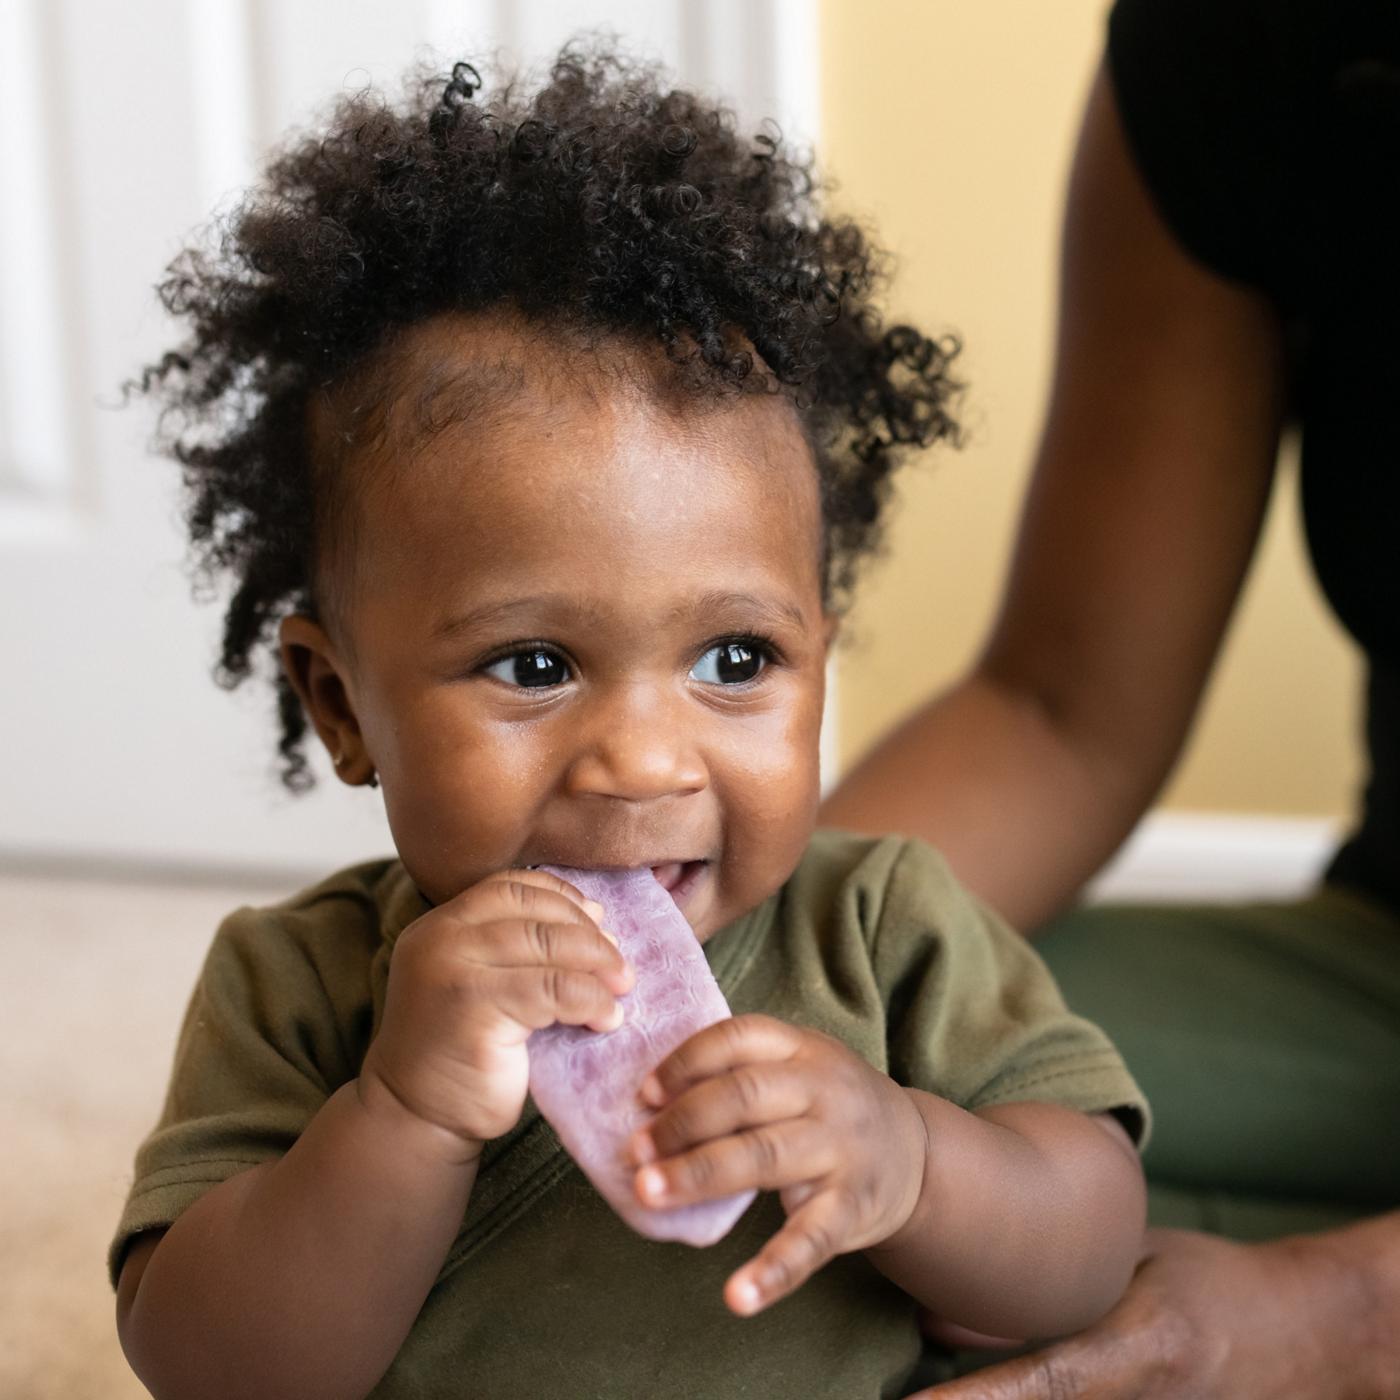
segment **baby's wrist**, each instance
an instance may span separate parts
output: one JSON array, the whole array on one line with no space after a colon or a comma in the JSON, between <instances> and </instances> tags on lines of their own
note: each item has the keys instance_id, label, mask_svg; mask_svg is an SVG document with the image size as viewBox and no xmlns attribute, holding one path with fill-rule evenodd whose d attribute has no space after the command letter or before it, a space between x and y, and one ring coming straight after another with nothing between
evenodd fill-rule
<instances>
[{"instance_id":1,"label":"baby's wrist","mask_svg":"<svg viewBox=\"0 0 1400 1400\"><path fill-rule=\"evenodd\" d=\"M401 1150L410 1151L437 1164L453 1168L475 1166L484 1148L484 1141L458 1133L415 1112L367 1062L354 1084L355 1100L360 1111L372 1124Z\"/></svg>"},{"instance_id":2,"label":"baby's wrist","mask_svg":"<svg viewBox=\"0 0 1400 1400\"><path fill-rule=\"evenodd\" d=\"M928 1124L914 1091L896 1086L908 1109L906 1117L907 1133L903 1140L903 1150L898 1154L902 1173L904 1202L896 1213L896 1226L884 1240L872 1247L876 1251L897 1251L912 1239L921 1238L925 1229L926 1204L928 1197L928 1170L930 1147Z\"/></svg>"}]
</instances>

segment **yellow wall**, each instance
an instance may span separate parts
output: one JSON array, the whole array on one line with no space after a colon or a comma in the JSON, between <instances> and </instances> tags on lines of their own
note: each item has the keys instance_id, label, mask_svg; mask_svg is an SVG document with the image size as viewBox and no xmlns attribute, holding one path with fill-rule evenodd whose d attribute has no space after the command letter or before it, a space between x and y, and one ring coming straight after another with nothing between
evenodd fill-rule
<instances>
[{"instance_id":1,"label":"yellow wall","mask_svg":"<svg viewBox=\"0 0 1400 1400\"><path fill-rule=\"evenodd\" d=\"M845 767L917 700L966 664L991 616L1038 427L1050 370L1059 217L1074 134L1102 40L1103 0L822 0L823 166L838 182L837 205L871 223L898 259L888 309L932 331L952 328L963 337L968 445L961 453L937 449L907 469L886 559L870 567L839 662L840 748ZM1273 503L1265 541L1185 759L1165 795L1166 806L1191 809L1336 814L1349 810L1360 773L1356 720L1358 666L1307 572L1290 469Z\"/></svg>"}]
</instances>

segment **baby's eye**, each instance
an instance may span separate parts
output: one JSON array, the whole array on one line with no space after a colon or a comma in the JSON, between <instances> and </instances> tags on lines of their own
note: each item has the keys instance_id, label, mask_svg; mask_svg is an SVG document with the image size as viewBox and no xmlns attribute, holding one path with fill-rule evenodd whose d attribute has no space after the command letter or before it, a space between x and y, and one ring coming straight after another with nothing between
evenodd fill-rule
<instances>
[{"instance_id":1,"label":"baby's eye","mask_svg":"<svg viewBox=\"0 0 1400 1400\"><path fill-rule=\"evenodd\" d=\"M698 661L689 674L692 679L710 684L733 685L753 680L765 667L768 659L757 645L740 641L731 641L712 647Z\"/></svg>"},{"instance_id":2,"label":"baby's eye","mask_svg":"<svg viewBox=\"0 0 1400 1400\"><path fill-rule=\"evenodd\" d=\"M569 679L569 669L565 660L556 653L539 648L533 648L516 652L493 663L485 668L485 673L506 683L524 688L543 688L562 684Z\"/></svg>"}]
</instances>

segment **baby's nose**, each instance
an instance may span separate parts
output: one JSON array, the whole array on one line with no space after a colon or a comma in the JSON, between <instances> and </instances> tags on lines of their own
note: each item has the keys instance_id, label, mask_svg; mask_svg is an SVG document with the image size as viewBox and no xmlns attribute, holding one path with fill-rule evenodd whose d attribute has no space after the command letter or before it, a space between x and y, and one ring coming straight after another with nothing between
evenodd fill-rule
<instances>
[{"instance_id":1,"label":"baby's nose","mask_svg":"<svg viewBox=\"0 0 1400 1400\"><path fill-rule=\"evenodd\" d=\"M707 787L708 775L699 744L680 712L684 708L654 697L634 695L598 711L579 732L577 747L569 766L567 784L570 795L608 797L637 802L697 792Z\"/></svg>"}]
</instances>

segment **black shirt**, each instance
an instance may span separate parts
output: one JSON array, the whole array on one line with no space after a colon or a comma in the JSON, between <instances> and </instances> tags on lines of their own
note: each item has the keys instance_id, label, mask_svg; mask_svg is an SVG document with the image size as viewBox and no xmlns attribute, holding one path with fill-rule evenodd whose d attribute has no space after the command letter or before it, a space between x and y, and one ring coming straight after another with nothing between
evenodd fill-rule
<instances>
[{"instance_id":1,"label":"black shirt","mask_svg":"<svg viewBox=\"0 0 1400 1400\"><path fill-rule=\"evenodd\" d=\"M1186 251L1215 272L1264 291L1283 316L1290 361L1291 409L1302 430L1301 498L1309 549L1323 591L1368 660L1366 732L1371 766L1359 828L1336 856L1327 877L1400 906L1400 192L1400 0L1117 0L1109 22L1108 66L1133 157L1165 222Z\"/></svg>"}]
</instances>

